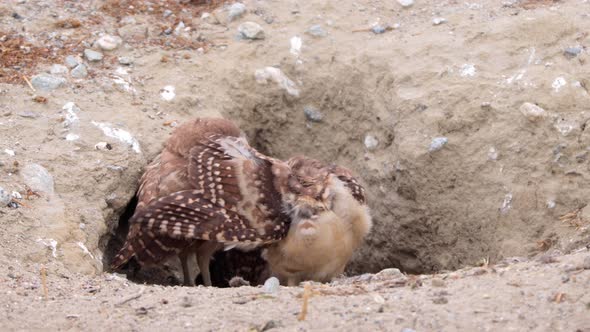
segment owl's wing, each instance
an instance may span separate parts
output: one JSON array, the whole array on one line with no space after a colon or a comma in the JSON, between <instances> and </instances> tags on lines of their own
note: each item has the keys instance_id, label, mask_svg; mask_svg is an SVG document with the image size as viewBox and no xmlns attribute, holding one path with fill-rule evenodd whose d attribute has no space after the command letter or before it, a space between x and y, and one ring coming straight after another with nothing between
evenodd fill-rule
<instances>
[{"instance_id":1,"label":"owl's wing","mask_svg":"<svg viewBox=\"0 0 590 332\"><path fill-rule=\"evenodd\" d=\"M352 195L358 202L362 204L366 204L366 196L364 186L360 185L358 181L351 171L347 168L335 165L331 165L329 168L330 173L334 174L337 178L343 182L345 186L349 189Z\"/></svg>"},{"instance_id":2,"label":"owl's wing","mask_svg":"<svg viewBox=\"0 0 590 332\"><path fill-rule=\"evenodd\" d=\"M188 178L193 189L180 191L158 199L136 212L129 222L133 225L139 225L135 236L129 237L116 262L125 261L134 255L129 252L125 255L125 248L130 247L136 252L143 251L147 247L146 241L152 238L149 234L181 240L211 240L229 245L234 244L260 245L280 240L286 235L289 225L289 219L282 211L281 195L276 186L281 182L280 178L286 176L285 167L280 161L262 155L248 145L244 139L236 137L218 136L211 136L209 140L193 147L190 151Z\"/></svg>"}]
</instances>

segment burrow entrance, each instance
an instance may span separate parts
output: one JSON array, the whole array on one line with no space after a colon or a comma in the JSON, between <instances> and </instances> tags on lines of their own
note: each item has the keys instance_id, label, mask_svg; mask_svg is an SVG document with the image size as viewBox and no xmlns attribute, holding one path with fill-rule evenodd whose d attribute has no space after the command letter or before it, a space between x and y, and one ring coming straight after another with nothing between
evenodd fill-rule
<instances>
[{"instance_id":1,"label":"burrow entrance","mask_svg":"<svg viewBox=\"0 0 590 332\"><path fill-rule=\"evenodd\" d=\"M365 244L354 256L348 267L347 274L373 273L385 268L396 267L407 273L430 273L444 270L452 270L484 261L493 263L507 256L530 256L557 245L564 229L554 225L556 217L554 212L532 207L542 198L529 183L519 183L520 178L514 178L512 187L507 190L502 178L497 177L497 165L487 159L474 159L481 147L487 147L486 135L492 138L495 129L485 118L479 105L475 108L464 97L453 104L453 110L465 108L473 118L464 119L442 110L442 116L437 115L436 121L427 120L429 115L424 112L441 113L433 108L442 108L436 91L420 100L401 99L395 91L402 84L408 83L389 74L393 71L386 65L370 63L371 73L380 73L370 76L355 66L332 65L329 72L310 74L300 73L298 79L308 87L300 97L293 97L279 87L257 85L251 75L237 74L231 79L238 82L239 89L229 90L231 100L220 109L225 118L235 121L247 135L249 142L263 153L284 159L300 153L327 162L333 162L352 169L366 188L374 226ZM160 269L145 269L134 278L143 282L177 284L180 280L178 260L174 257ZM119 221L117 235L109 238L104 262L107 263L121 245L126 233L127 220L133 212L134 202L131 202ZM228 270L232 268L225 263L232 252L219 252L211 266L216 286L227 286ZM433 136L448 137L450 143L435 152L428 149ZM538 246L539 241L552 238L549 248ZM287 72L296 72L289 65L281 66ZM505 168L513 161L506 157ZM501 123L512 119L492 119ZM519 168L518 160L511 167Z\"/></svg>"}]
</instances>

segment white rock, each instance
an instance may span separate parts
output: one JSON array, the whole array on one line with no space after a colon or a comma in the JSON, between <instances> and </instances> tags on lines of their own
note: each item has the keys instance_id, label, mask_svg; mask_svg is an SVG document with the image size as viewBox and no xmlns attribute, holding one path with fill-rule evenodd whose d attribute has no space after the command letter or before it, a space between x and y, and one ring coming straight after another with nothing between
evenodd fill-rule
<instances>
[{"instance_id":1,"label":"white rock","mask_svg":"<svg viewBox=\"0 0 590 332\"><path fill-rule=\"evenodd\" d=\"M286 90L288 94L298 97L299 95L299 91L295 83L286 76L280 69L273 67L266 67L263 69L259 69L255 71L255 77L256 81L260 84L267 84L269 80L271 80L278 84L282 88Z\"/></svg>"},{"instance_id":2,"label":"white rock","mask_svg":"<svg viewBox=\"0 0 590 332\"><path fill-rule=\"evenodd\" d=\"M407 8L411 7L414 3L414 1L412 0L397 0L397 1L402 7Z\"/></svg>"},{"instance_id":3,"label":"white rock","mask_svg":"<svg viewBox=\"0 0 590 332\"><path fill-rule=\"evenodd\" d=\"M448 138L446 137L435 137L437 138L433 138L429 147L428 151L430 152L434 152L439 150L443 148L448 142Z\"/></svg>"},{"instance_id":4,"label":"white rock","mask_svg":"<svg viewBox=\"0 0 590 332\"><path fill-rule=\"evenodd\" d=\"M114 138L122 142L127 144L137 153L141 153L139 142L128 132L122 129L118 128L114 128L108 123L98 122L92 121L92 124L98 128L103 131L106 136Z\"/></svg>"},{"instance_id":5,"label":"white rock","mask_svg":"<svg viewBox=\"0 0 590 332\"><path fill-rule=\"evenodd\" d=\"M577 128L579 128L579 125L574 121L562 118L558 118L555 123L554 126L562 136L566 137L571 133Z\"/></svg>"},{"instance_id":6,"label":"white rock","mask_svg":"<svg viewBox=\"0 0 590 332\"><path fill-rule=\"evenodd\" d=\"M278 293L280 284L279 280L275 277L270 277L265 281L263 286L262 289L264 293L273 295L277 293Z\"/></svg>"},{"instance_id":7,"label":"white rock","mask_svg":"<svg viewBox=\"0 0 590 332\"><path fill-rule=\"evenodd\" d=\"M511 209L512 205L511 205L513 197L512 193L509 193L505 195L504 199L500 208L501 213L506 213Z\"/></svg>"},{"instance_id":8,"label":"white rock","mask_svg":"<svg viewBox=\"0 0 590 332\"><path fill-rule=\"evenodd\" d=\"M263 28L258 24L254 22L245 22L241 24L240 24L238 28L238 31L243 38L255 40L258 39L263 39L265 38L265 34Z\"/></svg>"},{"instance_id":9,"label":"white rock","mask_svg":"<svg viewBox=\"0 0 590 332\"><path fill-rule=\"evenodd\" d=\"M562 77L558 77L553 81L552 86L555 92L559 92L560 89L566 85L567 85L567 81Z\"/></svg>"},{"instance_id":10,"label":"white rock","mask_svg":"<svg viewBox=\"0 0 590 332\"><path fill-rule=\"evenodd\" d=\"M495 147L490 147L489 151L488 152L488 159L494 161L496 161L498 158L498 153Z\"/></svg>"},{"instance_id":11,"label":"white rock","mask_svg":"<svg viewBox=\"0 0 590 332\"><path fill-rule=\"evenodd\" d=\"M290 39L290 53L296 56L299 56L301 52L302 43L302 39L298 36L295 36Z\"/></svg>"},{"instance_id":12,"label":"white rock","mask_svg":"<svg viewBox=\"0 0 590 332\"><path fill-rule=\"evenodd\" d=\"M49 172L42 166L34 163L30 163L25 165L21 170L20 173L24 183L33 191L42 192L50 195L54 193L54 182L53 178Z\"/></svg>"},{"instance_id":13,"label":"white rock","mask_svg":"<svg viewBox=\"0 0 590 332\"><path fill-rule=\"evenodd\" d=\"M107 51L111 51L117 48L122 44L122 40L121 38L117 36L107 35L102 35L96 42L97 45L103 50Z\"/></svg>"},{"instance_id":14,"label":"white rock","mask_svg":"<svg viewBox=\"0 0 590 332\"><path fill-rule=\"evenodd\" d=\"M175 92L175 87L170 85L163 87L160 91L161 98L166 101L170 101L174 99L176 95Z\"/></svg>"},{"instance_id":15,"label":"white rock","mask_svg":"<svg viewBox=\"0 0 590 332\"><path fill-rule=\"evenodd\" d=\"M519 109L522 114L530 121L534 122L546 116L547 112L542 108L532 103L526 102L521 105Z\"/></svg>"},{"instance_id":16,"label":"white rock","mask_svg":"<svg viewBox=\"0 0 590 332\"><path fill-rule=\"evenodd\" d=\"M377 139L373 135L367 134L364 139L364 143L365 147L369 150L371 150L375 149L378 145L379 143Z\"/></svg>"},{"instance_id":17,"label":"white rock","mask_svg":"<svg viewBox=\"0 0 590 332\"><path fill-rule=\"evenodd\" d=\"M111 150L112 148L112 147L109 143L105 142L99 142L94 146L96 150Z\"/></svg>"},{"instance_id":18,"label":"white rock","mask_svg":"<svg viewBox=\"0 0 590 332\"><path fill-rule=\"evenodd\" d=\"M74 133L70 133L66 135L65 140L68 141L74 141L79 139L80 138L79 135L73 134Z\"/></svg>"},{"instance_id":19,"label":"white rock","mask_svg":"<svg viewBox=\"0 0 590 332\"><path fill-rule=\"evenodd\" d=\"M101 61L103 58L104 57L102 53L89 49L85 49L84 51L84 55L88 61L95 62Z\"/></svg>"},{"instance_id":20,"label":"white rock","mask_svg":"<svg viewBox=\"0 0 590 332\"><path fill-rule=\"evenodd\" d=\"M10 156L15 156L15 151L10 149L5 149L4 152Z\"/></svg>"},{"instance_id":21,"label":"white rock","mask_svg":"<svg viewBox=\"0 0 590 332\"><path fill-rule=\"evenodd\" d=\"M475 76L476 72L476 69L474 65L472 64L465 64L461 66L460 76L465 77L471 77Z\"/></svg>"},{"instance_id":22,"label":"white rock","mask_svg":"<svg viewBox=\"0 0 590 332\"><path fill-rule=\"evenodd\" d=\"M12 197L16 199L22 199L22 195L17 191L13 191L11 194Z\"/></svg>"},{"instance_id":23,"label":"white rock","mask_svg":"<svg viewBox=\"0 0 590 332\"><path fill-rule=\"evenodd\" d=\"M11 196L4 188L0 187L0 207L4 207L8 205L12 200L12 198Z\"/></svg>"},{"instance_id":24,"label":"white rock","mask_svg":"<svg viewBox=\"0 0 590 332\"><path fill-rule=\"evenodd\" d=\"M434 17L432 21L433 25L439 25L446 22L447 20L444 18L440 17L436 17L435 19Z\"/></svg>"},{"instance_id":25,"label":"white rock","mask_svg":"<svg viewBox=\"0 0 590 332\"><path fill-rule=\"evenodd\" d=\"M73 102L67 102L62 108L66 113L64 122L63 123L64 127L67 128L71 126L79 121L79 118L77 114L80 110Z\"/></svg>"},{"instance_id":26,"label":"white rock","mask_svg":"<svg viewBox=\"0 0 590 332\"><path fill-rule=\"evenodd\" d=\"M239 18L245 14L246 12L246 7L244 4L240 3L234 3L229 7L228 12L228 21L232 21Z\"/></svg>"}]
</instances>

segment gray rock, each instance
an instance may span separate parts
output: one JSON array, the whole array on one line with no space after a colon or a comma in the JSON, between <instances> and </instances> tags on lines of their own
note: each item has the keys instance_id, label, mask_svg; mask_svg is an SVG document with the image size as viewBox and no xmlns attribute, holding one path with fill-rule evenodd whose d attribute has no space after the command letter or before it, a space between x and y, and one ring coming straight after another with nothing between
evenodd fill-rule
<instances>
[{"instance_id":1,"label":"gray rock","mask_svg":"<svg viewBox=\"0 0 590 332\"><path fill-rule=\"evenodd\" d=\"M167 9L167 11L166 9L163 13L163 17L166 18L172 15L173 12L172 11Z\"/></svg>"},{"instance_id":2,"label":"gray rock","mask_svg":"<svg viewBox=\"0 0 590 332\"><path fill-rule=\"evenodd\" d=\"M238 31L243 38L255 40L258 39L263 39L265 38L265 34L263 29L259 24L252 22L244 22L238 27Z\"/></svg>"},{"instance_id":3,"label":"gray rock","mask_svg":"<svg viewBox=\"0 0 590 332\"><path fill-rule=\"evenodd\" d=\"M80 62L78 58L77 60L77 57L70 55L69 55L65 58L64 62L67 67L70 68L76 67Z\"/></svg>"},{"instance_id":4,"label":"gray rock","mask_svg":"<svg viewBox=\"0 0 590 332\"><path fill-rule=\"evenodd\" d=\"M102 35L96 42L96 46L97 44L100 49L107 51L111 51L117 48L122 44L122 40L121 38L117 36L107 35Z\"/></svg>"},{"instance_id":5,"label":"gray rock","mask_svg":"<svg viewBox=\"0 0 590 332\"><path fill-rule=\"evenodd\" d=\"M88 61L94 62L101 61L103 58L104 57L102 53L89 49L85 49L84 51L84 55Z\"/></svg>"},{"instance_id":6,"label":"gray rock","mask_svg":"<svg viewBox=\"0 0 590 332\"><path fill-rule=\"evenodd\" d=\"M274 295L278 293L280 284L279 280L275 277L270 277L265 281L263 286L262 289L264 293Z\"/></svg>"},{"instance_id":7,"label":"gray rock","mask_svg":"<svg viewBox=\"0 0 590 332\"><path fill-rule=\"evenodd\" d=\"M448 142L448 138L446 137L435 137L437 138L433 138L429 147L428 151L430 152L434 152L439 150L443 148Z\"/></svg>"},{"instance_id":8,"label":"gray rock","mask_svg":"<svg viewBox=\"0 0 590 332\"><path fill-rule=\"evenodd\" d=\"M10 193L1 187L0 188L0 207L4 207L6 206L11 202L12 198Z\"/></svg>"},{"instance_id":9,"label":"gray rock","mask_svg":"<svg viewBox=\"0 0 590 332\"><path fill-rule=\"evenodd\" d=\"M564 50L564 55L569 58L573 58L580 54L583 50L583 47L581 46L577 46L573 47L569 47Z\"/></svg>"},{"instance_id":10,"label":"gray rock","mask_svg":"<svg viewBox=\"0 0 590 332\"><path fill-rule=\"evenodd\" d=\"M35 118L39 117L39 114L35 112L29 111L23 111L18 113L17 114L17 115L25 118Z\"/></svg>"},{"instance_id":11,"label":"gray rock","mask_svg":"<svg viewBox=\"0 0 590 332\"><path fill-rule=\"evenodd\" d=\"M230 22L243 16L246 12L246 7L244 4L240 3L234 3L229 7L228 12L228 19Z\"/></svg>"},{"instance_id":12,"label":"gray rock","mask_svg":"<svg viewBox=\"0 0 590 332\"><path fill-rule=\"evenodd\" d=\"M382 270L376 274L375 274L374 278L379 280L392 279L403 277L405 277L401 271L399 269L395 268L389 268Z\"/></svg>"},{"instance_id":13,"label":"gray rock","mask_svg":"<svg viewBox=\"0 0 590 332\"><path fill-rule=\"evenodd\" d=\"M323 29L321 25L312 25L307 31L307 33L315 37L323 37L327 36L327 32Z\"/></svg>"},{"instance_id":14,"label":"gray rock","mask_svg":"<svg viewBox=\"0 0 590 332\"><path fill-rule=\"evenodd\" d=\"M402 7L407 8L411 7L414 3L414 1L412 0L397 0L397 1Z\"/></svg>"},{"instance_id":15,"label":"gray rock","mask_svg":"<svg viewBox=\"0 0 590 332\"><path fill-rule=\"evenodd\" d=\"M314 122L320 122L323 120L324 116L323 114L312 106L307 106L305 107L304 108L304 113L307 119L308 120Z\"/></svg>"},{"instance_id":16,"label":"gray rock","mask_svg":"<svg viewBox=\"0 0 590 332\"><path fill-rule=\"evenodd\" d=\"M50 195L54 193L54 182L53 178L49 172L42 166L34 163L31 163L24 166L20 171L22 178L24 182L31 190L39 192L43 192Z\"/></svg>"},{"instance_id":17,"label":"gray rock","mask_svg":"<svg viewBox=\"0 0 590 332\"><path fill-rule=\"evenodd\" d=\"M133 64L133 60L132 58L123 56L118 58L118 62L122 65L124 65L128 66Z\"/></svg>"},{"instance_id":18,"label":"gray rock","mask_svg":"<svg viewBox=\"0 0 590 332\"><path fill-rule=\"evenodd\" d=\"M71 76L74 78L84 78L88 76L88 72L86 66L83 64L78 64L71 72Z\"/></svg>"},{"instance_id":19,"label":"gray rock","mask_svg":"<svg viewBox=\"0 0 590 332\"><path fill-rule=\"evenodd\" d=\"M50 73L53 75L64 75L68 73L68 69L66 66L58 64L53 64L50 69Z\"/></svg>"},{"instance_id":20,"label":"gray rock","mask_svg":"<svg viewBox=\"0 0 590 332\"><path fill-rule=\"evenodd\" d=\"M38 75L33 76L31 80L32 85L37 89L45 91L49 91L54 90L63 86L66 84L66 79L62 77L47 74L43 73Z\"/></svg>"},{"instance_id":21,"label":"gray rock","mask_svg":"<svg viewBox=\"0 0 590 332\"><path fill-rule=\"evenodd\" d=\"M376 34L382 34L386 32L386 27L380 25L376 25L371 28L371 31Z\"/></svg>"}]
</instances>

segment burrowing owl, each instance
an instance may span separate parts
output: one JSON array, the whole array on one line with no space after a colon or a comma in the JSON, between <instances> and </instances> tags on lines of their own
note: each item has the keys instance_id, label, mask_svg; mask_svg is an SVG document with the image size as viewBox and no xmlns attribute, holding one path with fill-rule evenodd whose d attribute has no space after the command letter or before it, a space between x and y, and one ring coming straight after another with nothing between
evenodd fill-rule
<instances>
[{"instance_id":1,"label":"burrowing owl","mask_svg":"<svg viewBox=\"0 0 590 332\"><path fill-rule=\"evenodd\" d=\"M220 119L198 119L179 127L168 140L163 151L148 167L142 179L138 193L139 202L135 213L130 220L130 228L126 242L112 264L116 269L134 257L141 265L157 263L176 253L182 262L185 284L191 285L195 281L188 263L190 254L196 253L198 265L205 285L211 285L209 262L213 253L221 248L247 250L261 246L269 246L269 267L282 277L284 264L275 264L277 255L282 254L296 262L295 256L306 255L304 245L290 251L281 249L299 238L321 244L308 248L314 250L318 248L330 250L334 257L350 257L349 253L341 254L335 251L358 247L358 242L344 246L334 243L335 247L326 247L323 242L347 240L350 236L340 236L338 232L357 232L355 217L350 217L351 208L342 206L351 203L347 200L350 196L357 205L364 202L363 192L349 172L339 167L325 167L315 160L298 158L285 162L261 154L250 146L233 123ZM297 277L285 276L292 283L301 279L326 279L326 273L332 275L342 270L340 266L336 269L322 270L319 274L309 271L297 274ZM307 228L306 224L317 225L315 234L327 234L324 236L301 236L288 230ZM370 218L365 220L365 227L356 237L363 238L370 225ZM318 264L300 266L296 269L318 269ZM322 226L335 223L343 227ZM284 242L285 246L272 245Z\"/></svg>"}]
</instances>

